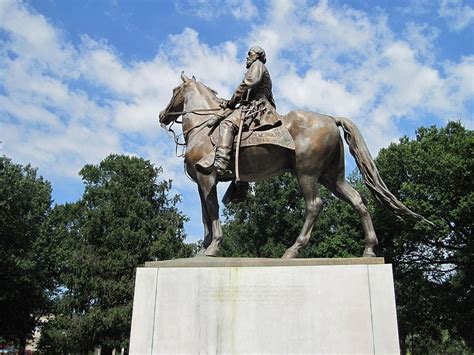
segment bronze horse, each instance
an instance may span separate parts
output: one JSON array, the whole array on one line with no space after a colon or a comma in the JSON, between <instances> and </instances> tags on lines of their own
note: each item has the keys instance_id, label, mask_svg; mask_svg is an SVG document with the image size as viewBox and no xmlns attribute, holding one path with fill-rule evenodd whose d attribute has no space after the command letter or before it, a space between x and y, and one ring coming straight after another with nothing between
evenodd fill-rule
<instances>
[{"instance_id":1,"label":"bronze horse","mask_svg":"<svg viewBox=\"0 0 474 355\"><path fill-rule=\"evenodd\" d=\"M267 179L289 170L296 176L306 204L306 218L302 229L294 244L286 250L282 258L291 258L296 257L300 249L308 243L312 229L323 204L319 194L318 182L324 185L336 196L352 205L360 216L365 236L364 257L375 257L374 248L378 242L368 210L359 193L350 186L345 178L345 168L343 143L338 127L342 127L346 141L362 174L364 181L375 197L398 216L409 216L416 219L426 220L403 205L387 188L380 176L363 138L357 127L349 119L300 110L296 110L280 117L283 125L288 129L295 143L295 151L275 145L262 145L241 148L239 160L241 180L251 182ZM183 83L173 90L173 95L168 105L159 115L160 124L164 127L182 116L182 127L186 145L185 156L185 168L190 177L197 183L200 197L204 229L203 254L210 256L216 256L223 238L223 233L219 218L219 207L216 186L219 181L229 180L235 176L220 178L215 172L205 175L196 170L195 165L202 158L212 152L214 148L209 137L210 129L206 124L213 114L219 113L219 99L216 92L201 83L187 77L182 72L181 77Z\"/></svg>"}]
</instances>

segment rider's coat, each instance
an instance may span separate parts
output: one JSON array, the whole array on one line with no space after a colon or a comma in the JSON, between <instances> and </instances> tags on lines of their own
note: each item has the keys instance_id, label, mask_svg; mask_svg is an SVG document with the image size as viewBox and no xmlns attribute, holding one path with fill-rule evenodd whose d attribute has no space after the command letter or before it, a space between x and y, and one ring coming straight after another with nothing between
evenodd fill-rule
<instances>
[{"instance_id":1,"label":"rider's coat","mask_svg":"<svg viewBox=\"0 0 474 355\"><path fill-rule=\"evenodd\" d=\"M249 89L250 89L249 101L256 101L262 99L267 100L274 108L276 107L272 92L272 81L268 70L263 62L259 60L252 63L245 75L244 78L229 101L229 107L234 108L240 101L245 100Z\"/></svg>"}]
</instances>

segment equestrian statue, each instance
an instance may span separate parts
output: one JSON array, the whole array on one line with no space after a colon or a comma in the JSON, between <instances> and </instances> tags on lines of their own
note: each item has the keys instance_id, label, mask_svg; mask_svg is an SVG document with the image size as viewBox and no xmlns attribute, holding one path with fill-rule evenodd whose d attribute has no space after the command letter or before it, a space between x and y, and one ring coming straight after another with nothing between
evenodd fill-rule
<instances>
[{"instance_id":1,"label":"equestrian statue","mask_svg":"<svg viewBox=\"0 0 474 355\"><path fill-rule=\"evenodd\" d=\"M202 253L208 256L216 256L223 238L223 233L219 217L219 206L216 186L219 181L232 181L224 197L224 202L236 202L244 198L249 182L265 180L289 170L296 176L306 205L306 215L303 227L295 242L284 253L283 258L295 258L300 249L308 243L312 229L323 204L319 194L319 183L329 189L334 195L350 204L360 216L365 237L365 248L362 257L375 257L374 248L378 242L368 210L360 194L349 185L345 178L344 149L339 127L343 130L345 139L366 184L376 199L399 217L408 217L429 223L426 219L412 211L403 204L390 192L381 178L360 131L350 119L300 110L292 111L285 115L278 115L272 92L272 81L266 63L265 51L261 47L255 46L249 50L246 60L247 73L229 101L219 98L216 92L205 85L181 73L182 84L173 89L172 97L167 107L158 115L161 126L173 132L171 126L182 116L182 129L185 142L184 160L186 173L198 184L204 230L204 236Z\"/></svg>"}]
</instances>

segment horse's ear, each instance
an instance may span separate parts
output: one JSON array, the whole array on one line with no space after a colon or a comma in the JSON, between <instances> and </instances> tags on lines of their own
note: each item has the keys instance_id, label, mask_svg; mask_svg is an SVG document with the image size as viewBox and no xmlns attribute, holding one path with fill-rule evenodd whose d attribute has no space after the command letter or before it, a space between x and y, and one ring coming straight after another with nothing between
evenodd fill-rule
<instances>
[{"instance_id":1,"label":"horse's ear","mask_svg":"<svg viewBox=\"0 0 474 355\"><path fill-rule=\"evenodd\" d=\"M192 77L193 81L196 81L196 79L194 75Z\"/></svg>"},{"instance_id":2,"label":"horse's ear","mask_svg":"<svg viewBox=\"0 0 474 355\"><path fill-rule=\"evenodd\" d=\"M184 73L184 71L182 71L181 74L181 80L184 82L186 82L190 80Z\"/></svg>"}]
</instances>

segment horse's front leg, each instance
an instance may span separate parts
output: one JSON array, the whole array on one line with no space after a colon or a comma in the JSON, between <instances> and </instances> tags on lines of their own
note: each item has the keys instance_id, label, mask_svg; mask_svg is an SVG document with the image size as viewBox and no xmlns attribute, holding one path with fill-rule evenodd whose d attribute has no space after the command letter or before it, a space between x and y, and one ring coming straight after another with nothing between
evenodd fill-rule
<instances>
[{"instance_id":1,"label":"horse's front leg","mask_svg":"<svg viewBox=\"0 0 474 355\"><path fill-rule=\"evenodd\" d=\"M212 224L207 211L206 200L203 193L201 186L198 183L198 189L201 205L202 219L204 231L204 237L202 247L200 251L199 250L199 254L205 254L206 249L208 248L212 241Z\"/></svg>"},{"instance_id":2,"label":"horse's front leg","mask_svg":"<svg viewBox=\"0 0 474 355\"><path fill-rule=\"evenodd\" d=\"M208 256L216 256L223 238L223 233L219 218L219 207L217 195L217 184L216 173L214 172L209 175L206 175L198 173L197 178L200 190L203 213L203 221L204 219L204 212L207 212L207 218L208 228L210 224L211 233L206 236L203 247L206 247L204 254Z\"/></svg>"}]
</instances>

